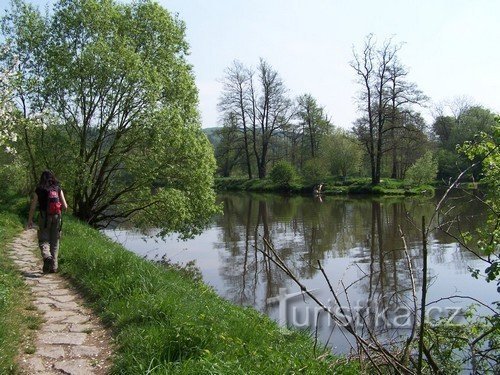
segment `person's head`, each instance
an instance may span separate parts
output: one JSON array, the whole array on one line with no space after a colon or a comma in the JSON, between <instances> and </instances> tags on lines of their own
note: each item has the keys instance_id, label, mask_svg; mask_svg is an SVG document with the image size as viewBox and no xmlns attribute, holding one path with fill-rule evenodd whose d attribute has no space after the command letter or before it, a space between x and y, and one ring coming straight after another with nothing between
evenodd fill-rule
<instances>
[{"instance_id":1,"label":"person's head","mask_svg":"<svg viewBox=\"0 0 500 375\"><path fill-rule=\"evenodd\" d=\"M39 187L42 188L48 188L52 186L58 185L59 183L55 176L53 172L49 170L46 170L42 172L39 183Z\"/></svg>"}]
</instances>

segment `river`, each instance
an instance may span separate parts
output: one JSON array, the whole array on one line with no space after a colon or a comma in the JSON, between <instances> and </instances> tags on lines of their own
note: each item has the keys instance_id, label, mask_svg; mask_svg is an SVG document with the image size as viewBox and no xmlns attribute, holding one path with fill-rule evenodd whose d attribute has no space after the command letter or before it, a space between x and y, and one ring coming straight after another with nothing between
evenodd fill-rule
<instances>
[{"instance_id":1,"label":"river","mask_svg":"<svg viewBox=\"0 0 500 375\"><path fill-rule=\"evenodd\" d=\"M194 260L201 271L204 282L212 286L219 295L240 305L253 306L281 324L302 328L306 327L317 333L320 340L339 353L347 353L351 347L328 315L318 314L320 310L311 299L303 296L299 287L263 254L265 238L294 274L328 307L338 306L325 278L318 266L319 261L341 305L362 314L372 329L395 329L402 330L410 328L415 288L418 298L422 284L422 236L420 231L423 216L432 227L440 226L451 230L454 236L461 234L456 229L458 223L462 232L472 231L485 223L485 209L472 195L452 196L444 208L448 215L434 215L439 197L407 197L403 198L282 196L241 193L220 194L217 199L223 208L223 214L213 219L212 225L199 236L184 242L173 236L164 239L150 238L137 231L124 229L106 230L106 234L140 256L157 261L164 257L181 264ZM427 301L436 302L429 306L431 318L443 317L449 314L457 314L453 319L460 319L464 307L473 302L460 297L471 296L489 305L498 298L495 284L472 278L470 268L485 269L484 264L471 253L462 249L454 238L439 229L431 230L427 239L429 244L429 284ZM447 220L460 218L449 226ZM482 306L479 311L488 312ZM445 299L451 296L461 298Z\"/></svg>"}]
</instances>

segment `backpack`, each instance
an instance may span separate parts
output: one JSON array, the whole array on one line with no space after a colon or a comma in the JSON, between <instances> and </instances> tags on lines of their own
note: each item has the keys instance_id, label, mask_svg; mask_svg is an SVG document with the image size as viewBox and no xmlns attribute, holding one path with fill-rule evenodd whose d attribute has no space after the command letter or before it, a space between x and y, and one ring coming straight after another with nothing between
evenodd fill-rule
<instances>
[{"instance_id":1,"label":"backpack","mask_svg":"<svg viewBox=\"0 0 500 375\"><path fill-rule=\"evenodd\" d=\"M61 213L61 207L62 205L59 198L59 192L57 188L52 187L47 190L47 214L52 215L60 215Z\"/></svg>"}]
</instances>

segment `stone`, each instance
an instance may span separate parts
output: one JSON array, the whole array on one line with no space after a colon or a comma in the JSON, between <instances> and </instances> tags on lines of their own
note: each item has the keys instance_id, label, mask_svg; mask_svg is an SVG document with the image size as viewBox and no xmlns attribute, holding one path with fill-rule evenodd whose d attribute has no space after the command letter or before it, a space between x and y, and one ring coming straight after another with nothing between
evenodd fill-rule
<instances>
[{"instance_id":1,"label":"stone","mask_svg":"<svg viewBox=\"0 0 500 375\"><path fill-rule=\"evenodd\" d=\"M76 298L74 297L76 296L67 294L63 295L53 295L53 293L48 293L53 296L51 297L58 302L64 303L72 301Z\"/></svg>"},{"instance_id":2,"label":"stone","mask_svg":"<svg viewBox=\"0 0 500 375\"><path fill-rule=\"evenodd\" d=\"M57 288L59 289L51 289L49 292L50 295L52 296L56 296L69 295L67 294L71 292L67 290L69 289L61 288ZM62 300L61 302L63 302Z\"/></svg>"},{"instance_id":3,"label":"stone","mask_svg":"<svg viewBox=\"0 0 500 375\"><path fill-rule=\"evenodd\" d=\"M57 324L51 323L53 324L46 324L41 327L41 331L44 332L67 332L68 330L68 325L66 324Z\"/></svg>"},{"instance_id":4,"label":"stone","mask_svg":"<svg viewBox=\"0 0 500 375\"><path fill-rule=\"evenodd\" d=\"M53 364L54 369L61 371L66 374L71 375L88 375L93 373L93 367L86 360L82 359L75 359L73 360L66 360L57 362Z\"/></svg>"},{"instance_id":5,"label":"stone","mask_svg":"<svg viewBox=\"0 0 500 375\"><path fill-rule=\"evenodd\" d=\"M83 333L70 333L66 332L62 333L54 332L47 333L41 333L39 336L39 341L44 344L61 345L82 345L87 337L87 334Z\"/></svg>"},{"instance_id":6,"label":"stone","mask_svg":"<svg viewBox=\"0 0 500 375\"><path fill-rule=\"evenodd\" d=\"M99 329L96 325L92 324L71 324L69 328L69 332L77 332L88 333L96 330Z\"/></svg>"},{"instance_id":7,"label":"stone","mask_svg":"<svg viewBox=\"0 0 500 375\"><path fill-rule=\"evenodd\" d=\"M59 346L49 345L42 345L37 349L36 354L45 357L56 359L64 357L65 353L63 347Z\"/></svg>"},{"instance_id":8,"label":"stone","mask_svg":"<svg viewBox=\"0 0 500 375\"><path fill-rule=\"evenodd\" d=\"M85 315L73 315L75 316L70 316L65 319L61 320L61 322L66 323L79 324L83 324L88 322L89 320L90 322L90 317Z\"/></svg>"},{"instance_id":9,"label":"stone","mask_svg":"<svg viewBox=\"0 0 500 375\"><path fill-rule=\"evenodd\" d=\"M76 346L71 348L71 355L75 357L95 357L100 354L100 349L94 346L85 346L81 345L83 346Z\"/></svg>"},{"instance_id":10,"label":"stone","mask_svg":"<svg viewBox=\"0 0 500 375\"><path fill-rule=\"evenodd\" d=\"M42 297L37 297L35 301L36 304L53 304L55 302L52 298Z\"/></svg>"},{"instance_id":11,"label":"stone","mask_svg":"<svg viewBox=\"0 0 500 375\"><path fill-rule=\"evenodd\" d=\"M14 261L32 292L32 303L43 315L44 322L37 333L34 354L21 353L20 366L21 373L41 375L67 374L74 375L103 374L110 367L110 360L111 350L107 341L107 333L97 324L93 323L95 317L90 309L86 308L79 296L59 274L42 274L42 262L36 247L36 234L34 230L24 232L15 240L11 251L7 253Z\"/></svg>"},{"instance_id":12,"label":"stone","mask_svg":"<svg viewBox=\"0 0 500 375\"><path fill-rule=\"evenodd\" d=\"M48 304L36 304L36 308L44 313L50 313L54 311L54 307Z\"/></svg>"},{"instance_id":13,"label":"stone","mask_svg":"<svg viewBox=\"0 0 500 375\"><path fill-rule=\"evenodd\" d=\"M76 310L80 307L79 306L76 302L55 302L54 305L57 308L63 310Z\"/></svg>"},{"instance_id":14,"label":"stone","mask_svg":"<svg viewBox=\"0 0 500 375\"><path fill-rule=\"evenodd\" d=\"M26 363L27 367L29 368L31 372L29 373L36 373L41 372L46 370L45 366L42 359L39 357L34 357L27 358Z\"/></svg>"}]
</instances>

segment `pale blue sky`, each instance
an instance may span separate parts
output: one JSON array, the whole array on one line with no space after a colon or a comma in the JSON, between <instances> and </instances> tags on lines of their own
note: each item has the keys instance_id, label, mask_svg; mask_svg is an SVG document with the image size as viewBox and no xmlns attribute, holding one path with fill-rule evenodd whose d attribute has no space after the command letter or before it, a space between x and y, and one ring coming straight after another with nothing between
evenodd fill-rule
<instances>
[{"instance_id":1,"label":"pale blue sky","mask_svg":"<svg viewBox=\"0 0 500 375\"><path fill-rule=\"evenodd\" d=\"M309 92L325 107L335 125L348 128L358 116L354 97L358 88L349 62L352 58L352 47L361 47L367 34L374 33L379 41L392 37L395 42L405 42L400 54L400 59L410 72L409 78L436 104L461 96L466 96L475 102L500 114L500 47L500 1L492 0L257 0L159 0L159 2L186 22L188 41L191 47L190 63L194 66L204 128L218 125L217 103L221 88L219 81L224 76L224 69L236 59L248 66L256 66L261 56L279 72L292 97ZM432 118L429 109L422 109L424 116L429 122ZM47 4L46 0L30 0L37 4ZM4 9L9 1L0 0Z\"/></svg>"}]
</instances>

